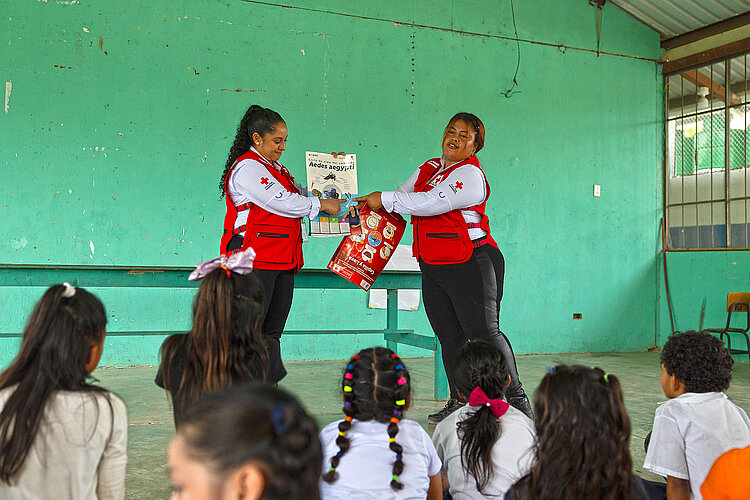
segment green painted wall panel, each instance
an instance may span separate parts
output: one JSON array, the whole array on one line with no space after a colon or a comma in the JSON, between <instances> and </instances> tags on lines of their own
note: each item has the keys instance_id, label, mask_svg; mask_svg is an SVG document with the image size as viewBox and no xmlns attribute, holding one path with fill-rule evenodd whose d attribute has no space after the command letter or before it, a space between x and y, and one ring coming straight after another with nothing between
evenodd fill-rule
<instances>
[{"instance_id":1,"label":"green painted wall panel","mask_svg":"<svg viewBox=\"0 0 750 500\"><path fill-rule=\"evenodd\" d=\"M667 268L670 294L673 306L673 316L676 331L699 329L701 311L704 299L706 302L705 315L703 324L704 328L721 328L725 326L727 317L726 304L728 292L750 292L750 253L746 251L711 251L707 252L670 252L667 256ZM663 346L671 332L671 328L665 290L663 272L663 264L660 257L659 268L659 297L660 301L659 330L659 343ZM747 318L740 314L733 321L733 326L744 327ZM739 336L732 339L739 340Z\"/></svg>"},{"instance_id":2,"label":"green painted wall panel","mask_svg":"<svg viewBox=\"0 0 750 500\"><path fill-rule=\"evenodd\" d=\"M565 47L521 43L520 92L508 100L499 93L510 88L517 55L512 29L509 2L298 0L282 8L251 1L131 1L126 6L81 1L75 4L6 0L7 14L1 21L5 80L13 83L6 114L0 111L0 262L84 264L189 265L217 254L223 211L216 186L241 113L253 102L279 110L289 124L290 142L282 160L301 181L305 150L344 150L358 155L360 191L394 188L426 158L439 155L444 122L457 110L473 110L485 121L488 142L480 155L493 191L487 212L508 264L500 324L519 352L638 350L655 343L658 221L661 209L662 86L660 69L651 61L581 52L572 47L596 50L596 10L580 0L516 2L516 20L521 38ZM189 323L191 291L98 290L112 315L110 329L154 330L175 329ZM354 291L298 291L288 328L377 328L385 325L385 312L368 309L365 293ZM601 49L643 58L659 58L659 36L609 4L604 11ZM343 357L374 339L359 337L284 338L287 359ZM0 290L0 332L19 331L40 290ZM152 363L159 337L144 339L112 339L105 355L105 364ZM308 267L324 267L339 241L318 238L304 245ZM400 313L400 327L431 334L422 307ZM592 198L592 184L602 185L602 198ZM403 355L424 355L426 351L404 347Z\"/></svg>"}]
</instances>

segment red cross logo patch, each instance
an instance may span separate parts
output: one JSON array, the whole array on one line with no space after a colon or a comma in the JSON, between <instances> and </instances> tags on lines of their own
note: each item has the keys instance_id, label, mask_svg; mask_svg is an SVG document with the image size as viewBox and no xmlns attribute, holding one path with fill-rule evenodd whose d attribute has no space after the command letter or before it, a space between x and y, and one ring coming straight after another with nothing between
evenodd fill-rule
<instances>
[{"instance_id":1,"label":"red cross logo patch","mask_svg":"<svg viewBox=\"0 0 750 500\"><path fill-rule=\"evenodd\" d=\"M455 183L457 189L462 189L463 183L459 181Z\"/></svg>"},{"instance_id":2,"label":"red cross logo patch","mask_svg":"<svg viewBox=\"0 0 750 500\"><path fill-rule=\"evenodd\" d=\"M266 177L262 177L260 183L264 185L267 184L268 184L269 179Z\"/></svg>"}]
</instances>

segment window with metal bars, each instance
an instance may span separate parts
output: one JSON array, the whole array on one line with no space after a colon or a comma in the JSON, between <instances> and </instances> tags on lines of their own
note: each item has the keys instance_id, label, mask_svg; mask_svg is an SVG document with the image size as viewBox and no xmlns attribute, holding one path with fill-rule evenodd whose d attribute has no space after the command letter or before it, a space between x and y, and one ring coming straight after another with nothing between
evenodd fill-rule
<instances>
[{"instance_id":1,"label":"window with metal bars","mask_svg":"<svg viewBox=\"0 0 750 500\"><path fill-rule=\"evenodd\" d=\"M669 249L750 248L750 176L748 172L748 102L750 53L731 57L693 69L665 76L667 88L666 197L667 244Z\"/></svg>"}]
</instances>

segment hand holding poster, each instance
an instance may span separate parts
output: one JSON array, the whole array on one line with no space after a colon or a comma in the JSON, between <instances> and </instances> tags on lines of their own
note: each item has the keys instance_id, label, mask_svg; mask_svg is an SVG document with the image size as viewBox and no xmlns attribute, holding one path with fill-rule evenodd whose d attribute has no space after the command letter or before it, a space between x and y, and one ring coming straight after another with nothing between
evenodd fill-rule
<instances>
[{"instance_id":1,"label":"hand holding poster","mask_svg":"<svg viewBox=\"0 0 750 500\"><path fill-rule=\"evenodd\" d=\"M327 267L332 271L365 290L369 289L382 271L393 254L405 231L406 221L398 214L391 214L383 210L372 210L365 204L360 211L362 234L353 234L343 238Z\"/></svg>"},{"instance_id":2,"label":"hand holding poster","mask_svg":"<svg viewBox=\"0 0 750 500\"><path fill-rule=\"evenodd\" d=\"M329 198L340 199L345 199L347 203L342 203L340 213L335 217L323 212L310 221L310 235L315 236L340 236L350 234L350 227L359 225L359 220L356 210L356 203L351 200L358 195L357 178L356 155L352 154L334 156L330 154L307 151L306 156L308 194L323 199Z\"/></svg>"}]
</instances>

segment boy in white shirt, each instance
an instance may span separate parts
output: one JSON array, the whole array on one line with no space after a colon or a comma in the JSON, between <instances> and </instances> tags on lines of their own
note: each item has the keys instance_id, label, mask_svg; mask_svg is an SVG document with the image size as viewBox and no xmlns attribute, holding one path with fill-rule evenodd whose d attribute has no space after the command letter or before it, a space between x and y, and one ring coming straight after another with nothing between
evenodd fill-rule
<instances>
[{"instance_id":1,"label":"boy in white shirt","mask_svg":"<svg viewBox=\"0 0 750 500\"><path fill-rule=\"evenodd\" d=\"M670 337L663 349L661 357L661 383L665 396L671 400L661 403L656 410L652 434L643 467L667 478L667 500L701 500L700 487L715 460L723 453L733 448L744 447L750 444L750 420L744 410L731 402L723 392L730 384L733 359L721 340L705 332L688 331Z\"/></svg>"}]
</instances>

